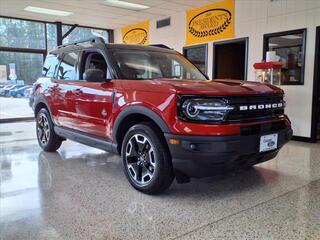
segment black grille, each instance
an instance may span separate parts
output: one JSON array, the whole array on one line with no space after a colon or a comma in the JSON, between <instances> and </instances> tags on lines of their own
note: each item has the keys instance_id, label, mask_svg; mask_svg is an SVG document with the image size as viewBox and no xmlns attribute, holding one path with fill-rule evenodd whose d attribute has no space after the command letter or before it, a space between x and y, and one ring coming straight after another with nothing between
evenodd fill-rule
<instances>
[{"instance_id":1,"label":"black grille","mask_svg":"<svg viewBox=\"0 0 320 240\"><path fill-rule=\"evenodd\" d=\"M228 103L236 109L230 111L226 119L227 122L239 122L254 121L272 119L284 114L284 106L283 95L269 95L267 96L251 96L231 97L227 99ZM254 106L270 104L277 104L282 102L283 107L271 108L266 109L242 110L241 112L240 107L243 106Z\"/></svg>"},{"instance_id":2,"label":"black grille","mask_svg":"<svg viewBox=\"0 0 320 240\"><path fill-rule=\"evenodd\" d=\"M286 124L285 121L281 120L283 121L274 122L270 123L258 124L246 126L241 127L240 131L241 135L245 136L250 135L265 134L273 132L282 130L286 128Z\"/></svg>"}]
</instances>

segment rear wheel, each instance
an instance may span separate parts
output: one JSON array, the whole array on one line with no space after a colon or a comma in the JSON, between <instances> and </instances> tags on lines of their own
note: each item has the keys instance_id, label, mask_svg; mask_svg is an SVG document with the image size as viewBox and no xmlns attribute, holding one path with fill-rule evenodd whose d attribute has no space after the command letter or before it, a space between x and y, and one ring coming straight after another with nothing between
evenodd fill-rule
<instances>
[{"instance_id":1,"label":"rear wheel","mask_svg":"<svg viewBox=\"0 0 320 240\"><path fill-rule=\"evenodd\" d=\"M170 186L174 177L170 156L164 142L151 123L145 123L143 124L137 124L130 128L124 138L122 146L122 156L125 174L131 185L136 189L145 193L152 194L162 192Z\"/></svg>"},{"instance_id":2,"label":"rear wheel","mask_svg":"<svg viewBox=\"0 0 320 240\"><path fill-rule=\"evenodd\" d=\"M55 151L61 146L62 140L54 131L53 124L49 113L47 109L43 108L37 113L36 118L36 126L38 143L43 150L49 152L53 152Z\"/></svg>"}]
</instances>

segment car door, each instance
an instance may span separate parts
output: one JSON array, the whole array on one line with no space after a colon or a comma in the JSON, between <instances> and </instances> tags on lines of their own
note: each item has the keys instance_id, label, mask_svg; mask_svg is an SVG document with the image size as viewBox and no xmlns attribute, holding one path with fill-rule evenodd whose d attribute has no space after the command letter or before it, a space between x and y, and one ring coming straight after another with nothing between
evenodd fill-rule
<instances>
[{"instance_id":1,"label":"car door","mask_svg":"<svg viewBox=\"0 0 320 240\"><path fill-rule=\"evenodd\" d=\"M61 56L61 60L57 70L56 77L54 81L54 87L52 88L54 99L54 103L56 106L56 117L57 121L61 126L73 129L77 127L76 109L75 106L78 95L80 91L81 86L79 86L79 77L78 64L80 51L70 51L65 53Z\"/></svg>"},{"instance_id":2,"label":"car door","mask_svg":"<svg viewBox=\"0 0 320 240\"><path fill-rule=\"evenodd\" d=\"M77 100L75 106L78 122L77 129L91 135L111 139L111 134L110 123L112 115L112 109L114 93L115 80L110 80L110 75L106 61L106 57L102 51L96 50L84 50L82 54L80 65L80 77L79 86L81 86L80 90L77 96ZM89 82L84 80L83 75L87 69L101 69L105 74L104 79L109 78L109 81Z\"/></svg>"}]
</instances>

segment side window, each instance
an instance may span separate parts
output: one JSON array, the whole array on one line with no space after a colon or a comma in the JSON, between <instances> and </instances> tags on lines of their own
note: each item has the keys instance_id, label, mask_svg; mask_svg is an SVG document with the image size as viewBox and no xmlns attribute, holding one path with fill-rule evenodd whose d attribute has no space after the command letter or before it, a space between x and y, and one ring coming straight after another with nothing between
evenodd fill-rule
<instances>
[{"instance_id":1,"label":"side window","mask_svg":"<svg viewBox=\"0 0 320 240\"><path fill-rule=\"evenodd\" d=\"M52 54L49 54L46 58L45 62L43 66L42 75L45 77L53 77L55 73L55 71L57 67L59 62L56 55Z\"/></svg>"},{"instance_id":2,"label":"side window","mask_svg":"<svg viewBox=\"0 0 320 240\"><path fill-rule=\"evenodd\" d=\"M79 52L69 52L64 55L59 66L58 71L58 79L65 80L79 80L77 69L77 63L79 55Z\"/></svg>"},{"instance_id":3,"label":"side window","mask_svg":"<svg viewBox=\"0 0 320 240\"><path fill-rule=\"evenodd\" d=\"M106 78L110 79L111 77L111 75L108 69L108 67L104 57L103 56L103 55L97 52L86 52L88 53L84 53L83 64L83 71L81 72L81 76L83 80L83 75L86 70L91 69L99 69L103 71L104 73L104 78Z\"/></svg>"},{"instance_id":4,"label":"side window","mask_svg":"<svg viewBox=\"0 0 320 240\"><path fill-rule=\"evenodd\" d=\"M126 52L114 52L114 56L116 60L118 66L123 76L122 78L135 80L148 79L163 77L162 69L168 69L168 64L164 59L159 60L160 56L157 56L157 61L154 61L153 57L150 53L137 51L137 52L130 51ZM171 69L168 70L171 71Z\"/></svg>"}]
</instances>

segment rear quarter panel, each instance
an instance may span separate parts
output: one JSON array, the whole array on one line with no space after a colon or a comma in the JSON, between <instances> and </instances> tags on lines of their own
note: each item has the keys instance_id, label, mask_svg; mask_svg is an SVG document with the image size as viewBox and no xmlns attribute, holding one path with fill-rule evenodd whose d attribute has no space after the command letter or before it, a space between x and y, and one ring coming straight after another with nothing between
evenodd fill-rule
<instances>
[{"instance_id":1,"label":"rear quarter panel","mask_svg":"<svg viewBox=\"0 0 320 240\"><path fill-rule=\"evenodd\" d=\"M34 85L33 95L34 101L34 108L41 102L45 103L49 109L54 124L59 125L57 119L57 115L59 106L57 106L57 96L60 96L57 94L58 88L57 90L58 85L54 83L50 78L43 77L38 79Z\"/></svg>"}]
</instances>

